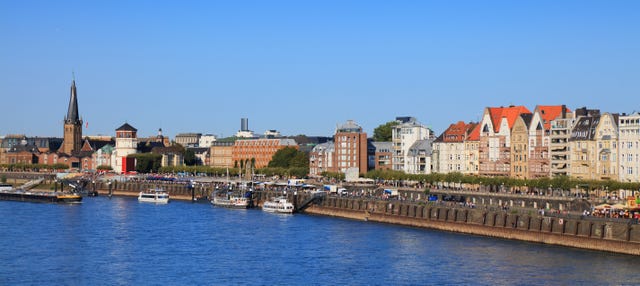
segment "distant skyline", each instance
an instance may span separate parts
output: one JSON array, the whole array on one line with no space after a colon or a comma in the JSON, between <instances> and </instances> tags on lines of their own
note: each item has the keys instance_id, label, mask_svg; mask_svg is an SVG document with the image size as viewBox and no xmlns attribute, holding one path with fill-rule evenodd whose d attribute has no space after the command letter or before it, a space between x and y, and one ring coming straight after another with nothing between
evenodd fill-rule
<instances>
[{"instance_id":1,"label":"distant skyline","mask_svg":"<svg viewBox=\"0 0 640 286\"><path fill-rule=\"evenodd\" d=\"M0 93L2 100L0 116L0 136L15 134L62 137L62 123L67 111L72 74L75 73L80 116L88 125L82 135L115 135L115 129L126 122L137 128L140 137L153 136L160 127L167 136L190 132L230 136L240 129L240 118L249 118L249 128L258 134L273 128L285 135L332 136L337 125L353 119L371 136L374 128L399 116L413 116L439 134L456 121L478 121L485 106L523 105L532 110L537 105L566 105L573 110L583 106L609 112L629 113L640 110L640 1L279 1L3 1L0 5Z\"/></svg>"}]
</instances>

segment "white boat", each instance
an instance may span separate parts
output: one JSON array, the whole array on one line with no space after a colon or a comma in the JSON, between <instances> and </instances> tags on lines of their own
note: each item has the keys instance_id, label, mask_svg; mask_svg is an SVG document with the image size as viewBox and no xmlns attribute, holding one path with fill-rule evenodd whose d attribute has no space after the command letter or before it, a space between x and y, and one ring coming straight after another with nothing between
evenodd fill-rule
<instances>
[{"instance_id":1,"label":"white boat","mask_svg":"<svg viewBox=\"0 0 640 286\"><path fill-rule=\"evenodd\" d=\"M275 197L268 201L264 202L263 207L262 205L262 210L267 212L282 213L288 213L290 214L294 212L294 206L292 203L288 202L286 198L284 197Z\"/></svg>"},{"instance_id":2,"label":"white boat","mask_svg":"<svg viewBox=\"0 0 640 286\"><path fill-rule=\"evenodd\" d=\"M234 208L245 209L251 205L249 204L250 200L248 198L244 197L229 195L214 195L211 201L212 205L230 208Z\"/></svg>"},{"instance_id":3,"label":"white boat","mask_svg":"<svg viewBox=\"0 0 640 286\"><path fill-rule=\"evenodd\" d=\"M138 200L140 202L146 202L160 204L167 204L169 201L169 194L165 191L161 189L152 189L150 190L145 192L145 191L139 193Z\"/></svg>"}]
</instances>

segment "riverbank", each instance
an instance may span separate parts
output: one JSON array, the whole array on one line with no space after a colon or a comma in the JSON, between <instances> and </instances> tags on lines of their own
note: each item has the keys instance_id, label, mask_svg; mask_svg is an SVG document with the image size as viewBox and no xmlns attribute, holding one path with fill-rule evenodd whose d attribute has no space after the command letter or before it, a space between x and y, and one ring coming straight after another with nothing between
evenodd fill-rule
<instances>
[{"instance_id":1,"label":"riverbank","mask_svg":"<svg viewBox=\"0 0 640 286\"><path fill-rule=\"evenodd\" d=\"M372 201L338 198L329 198L319 205L313 205L305 211L310 214L328 216L373 222L385 223L482 236L585 249L635 255L640 255L640 226L621 223L592 221L585 219L567 219L534 215L523 215L477 209L463 209L444 206L412 204L396 202Z\"/></svg>"}]
</instances>

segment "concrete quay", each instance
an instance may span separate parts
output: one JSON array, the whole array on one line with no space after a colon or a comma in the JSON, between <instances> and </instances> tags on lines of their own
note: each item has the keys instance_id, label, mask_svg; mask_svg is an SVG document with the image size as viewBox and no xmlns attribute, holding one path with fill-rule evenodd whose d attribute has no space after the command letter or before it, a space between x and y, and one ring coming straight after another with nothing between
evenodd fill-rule
<instances>
[{"instance_id":1,"label":"concrete quay","mask_svg":"<svg viewBox=\"0 0 640 286\"><path fill-rule=\"evenodd\" d=\"M640 225L626 222L604 221L587 217L581 218L568 218L544 216L536 214L528 215L481 209L446 206L436 204L373 200L358 198L327 197L319 204L310 206L305 212L312 214L346 218L365 221L386 223L491 237L602 251L634 255L640 255Z\"/></svg>"}]
</instances>

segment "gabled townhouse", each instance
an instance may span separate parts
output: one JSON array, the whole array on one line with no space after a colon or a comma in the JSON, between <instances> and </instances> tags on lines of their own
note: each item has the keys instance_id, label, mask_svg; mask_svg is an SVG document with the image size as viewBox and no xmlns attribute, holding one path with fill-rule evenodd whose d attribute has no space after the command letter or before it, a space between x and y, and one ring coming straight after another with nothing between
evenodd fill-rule
<instances>
[{"instance_id":1,"label":"gabled townhouse","mask_svg":"<svg viewBox=\"0 0 640 286\"><path fill-rule=\"evenodd\" d=\"M601 118L600 110L589 110L585 108L580 108L575 111L576 120L572 128L569 140L570 144L570 168L571 166L570 176L574 178L586 180L595 179L597 158L596 143L596 130Z\"/></svg>"},{"instance_id":2,"label":"gabled townhouse","mask_svg":"<svg viewBox=\"0 0 640 286\"><path fill-rule=\"evenodd\" d=\"M469 139L472 132L478 124L473 122L467 123L461 121L450 125L433 143L433 172L442 173L460 172L470 174L476 167L470 167L469 159L478 158L473 154L469 154L466 143Z\"/></svg>"},{"instance_id":3,"label":"gabled townhouse","mask_svg":"<svg viewBox=\"0 0 640 286\"><path fill-rule=\"evenodd\" d=\"M529 175L526 177L531 179L549 177L551 173L551 122L557 119L564 119L571 111L564 105L547 106L543 105L537 105L534 111L529 128L528 159L528 169Z\"/></svg>"},{"instance_id":4,"label":"gabled townhouse","mask_svg":"<svg viewBox=\"0 0 640 286\"><path fill-rule=\"evenodd\" d=\"M597 176L596 179L601 180L619 180L618 171L618 126L619 114L603 113L596 129L596 142L597 146L596 171Z\"/></svg>"},{"instance_id":5,"label":"gabled townhouse","mask_svg":"<svg viewBox=\"0 0 640 286\"><path fill-rule=\"evenodd\" d=\"M510 148L511 158L511 166L510 177L521 179L529 179L529 162L530 158L529 135L529 130L531 125L533 114L528 113L524 113L519 115L513 125L511 132L511 144Z\"/></svg>"},{"instance_id":6,"label":"gabled townhouse","mask_svg":"<svg viewBox=\"0 0 640 286\"><path fill-rule=\"evenodd\" d=\"M511 106L507 107L486 107L480 125L481 126L479 152L479 175L484 176L509 176L511 171L511 130L517 119L521 114L529 114L531 113L525 106Z\"/></svg>"},{"instance_id":7,"label":"gabled townhouse","mask_svg":"<svg viewBox=\"0 0 640 286\"><path fill-rule=\"evenodd\" d=\"M619 180L623 182L640 182L640 113L636 112L629 115L623 114L618 118L619 138L619 142L618 146L619 150Z\"/></svg>"}]
</instances>

